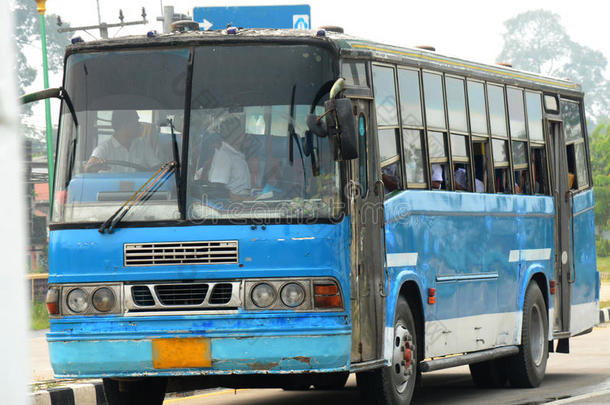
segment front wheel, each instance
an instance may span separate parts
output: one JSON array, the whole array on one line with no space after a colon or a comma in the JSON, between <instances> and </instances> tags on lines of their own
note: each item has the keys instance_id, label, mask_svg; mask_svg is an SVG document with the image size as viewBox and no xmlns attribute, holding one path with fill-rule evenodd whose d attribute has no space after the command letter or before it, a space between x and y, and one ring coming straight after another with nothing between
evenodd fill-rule
<instances>
[{"instance_id":1,"label":"front wheel","mask_svg":"<svg viewBox=\"0 0 610 405\"><path fill-rule=\"evenodd\" d=\"M165 395L167 383L167 378L157 377L133 379L126 379L116 380L108 378L103 379L104 394L108 405L162 405Z\"/></svg>"},{"instance_id":2,"label":"front wheel","mask_svg":"<svg viewBox=\"0 0 610 405\"><path fill-rule=\"evenodd\" d=\"M523 312L523 320L521 342L519 353L507 359L508 361L508 375L510 383L514 387L525 388L533 388L539 386L544 377L545 373L548 355L548 346L547 342L548 332L548 320L546 306L542 293L536 282L531 282L526 291Z\"/></svg>"},{"instance_id":3,"label":"front wheel","mask_svg":"<svg viewBox=\"0 0 610 405\"><path fill-rule=\"evenodd\" d=\"M357 373L357 384L367 404L384 405L405 405L410 404L413 394L418 374L417 370L418 360L418 342L414 317L406 300L402 296L398 298L395 317L392 362L392 366L365 372Z\"/></svg>"}]
</instances>

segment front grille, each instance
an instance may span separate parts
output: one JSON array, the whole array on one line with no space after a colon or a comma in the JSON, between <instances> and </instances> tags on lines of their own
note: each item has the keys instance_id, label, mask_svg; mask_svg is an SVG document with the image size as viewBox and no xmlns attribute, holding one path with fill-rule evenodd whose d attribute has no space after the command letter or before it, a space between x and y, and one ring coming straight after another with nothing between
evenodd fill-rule
<instances>
[{"instance_id":1,"label":"front grille","mask_svg":"<svg viewBox=\"0 0 610 405\"><path fill-rule=\"evenodd\" d=\"M195 280L191 281L171 282L144 282L125 286L124 291L127 312L138 313L156 311L180 311L203 310L234 310L240 307L241 303L240 294L240 281L204 281Z\"/></svg>"},{"instance_id":2,"label":"front grille","mask_svg":"<svg viewBox=\"0 0 610 405\"><path fill-rule=\"evenodd\" d=\"M199 305L203 303L208 291L208 284L171 284L167 285L159 285L155 287L155 290L160 302L164 305Z\"/></svg>"},{"instance_id":3,"label":"front grille","mask_svg":"<svg viewBox=\"0 0 610 405\"><path fill-rule=\"evenodd\" d=\"M131 291L132 298L136 305L141 306L154 306L155 302L153 297L148 286L132 286Z\"/></svg>"},{"instance_id":4,"label":"front grille","mask_svg":"<svg viewBox=\"0 0 610 405\"><path fill-rule=\"evenodd\" d=\"M232 284L228 283L222 283L214 286L211 295L209 302L216 305L221 304L225 304L229 302L232 296Z\"/></svg>"},{"instance_id":5,"label":"front grille","mask_svg":"<svg viewBox=\"0 0 610 405\"><path fill-rule=\"evenodd\" d=\"M172 265L209 264L234 264L238 263L238 241L200 241L196 242L185 242L137 243L124 245L124 266L149 266Z\"/></svg>"}]
</instances>

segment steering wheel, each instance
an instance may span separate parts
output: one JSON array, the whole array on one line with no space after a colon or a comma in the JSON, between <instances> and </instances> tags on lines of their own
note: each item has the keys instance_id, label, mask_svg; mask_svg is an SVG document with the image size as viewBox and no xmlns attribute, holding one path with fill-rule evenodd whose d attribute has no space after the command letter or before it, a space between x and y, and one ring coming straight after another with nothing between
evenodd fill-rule
<instances>
[{"instance_id":1,"label":"steering wheel","mask_svg":"<svg viewBox=\"0 0 610 405\"><path fill-rule=\"evenodd\" d=\"M106 165L110 165L127 167L132 168L138 171L143 172L148 172L152 168L141 165L126 161L114 160L105 160L102 162L95 163L90 167L94 169L101 168Z\"/></svg>"}]
</instances>

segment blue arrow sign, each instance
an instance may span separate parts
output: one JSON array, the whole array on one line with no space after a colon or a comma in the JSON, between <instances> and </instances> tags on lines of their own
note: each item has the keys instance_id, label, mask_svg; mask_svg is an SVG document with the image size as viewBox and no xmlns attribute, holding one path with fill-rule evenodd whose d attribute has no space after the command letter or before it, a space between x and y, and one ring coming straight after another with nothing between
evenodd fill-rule
<instances>
[{"instance_id":1,"label":"blue arrow sign","mask_svg":"<svg viewBox=\"0 0 610 405\"><path fill-rule=\"evenodd\" d=\"M229 23L233 26L247 28L302 29L311 29L310 9L310 5L283 5L281 6L254 6L232 7L195 7L193 10L193 20L199 22L202 29L204 30L225 29Z\"/></svg>"}]
</instances>

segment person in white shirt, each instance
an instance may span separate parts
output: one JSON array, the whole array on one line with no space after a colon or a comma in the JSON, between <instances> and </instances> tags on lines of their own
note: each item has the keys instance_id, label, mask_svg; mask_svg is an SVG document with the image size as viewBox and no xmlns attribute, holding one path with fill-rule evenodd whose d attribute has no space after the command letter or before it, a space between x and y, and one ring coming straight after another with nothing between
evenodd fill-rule
<instances>
[{"instance_id":1,"label":"person in white shirt","mask_svg":"<svg viewBox=\"0 0 610 405\"><path fill-rule=\"evenodd\" d=\"M468 191L468 184L469 182L467 178L467 171L463 168L458 168L454 173L454 177L456 185L456 190L461 191ZM484 185L482 181L476 178L475 179L475 192L484 192Z\"/></svg>"},{"instance_id":2,"label":"person in white shirt","mask_svg":"<svg viewBox=\"0 0 610 405\"><path fill-rule=\"evenodd\" d=\"M112 117L113 137L99 144L93 151L90 158L85 166L85 171L90 172L106 171L117 172L129 172L149 170L160 164L151 134L144 135L137 112L132 110L118 110L113 112Z\"/></svg>"},{"instance_id":3,"label":"person in white shirt","mask_svg":"<svg viewBox=\"0 0 610 405\"><path fill-rule=\"evenodd\" d=\"M233 200L244 200L250 195L251 187L251 174L244 153L240 151L243 142L245 137L245 132L240 119L234 116L229 116L221 121L219 128L222 141L219 147L215 150L208 175L208 182L214 183L224 184L229 191Z\"/></svg>"}]
</instances>

